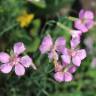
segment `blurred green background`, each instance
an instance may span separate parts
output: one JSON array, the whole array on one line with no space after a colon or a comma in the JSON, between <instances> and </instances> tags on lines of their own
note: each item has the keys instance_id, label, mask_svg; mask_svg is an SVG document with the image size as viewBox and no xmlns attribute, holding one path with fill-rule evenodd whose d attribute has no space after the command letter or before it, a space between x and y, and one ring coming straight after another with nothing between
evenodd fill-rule
<instances>
[{"instance_id":1,"label":"blurred green background","mask_svg":"<svg viewBox=\"0 0 96 96\"><path fill-rule=\"evenodd\" d=\"M78 16L78 14L79 10L83 8L87 9L91 9L95 14L95 7L92 5L96 4L95 0L91 0L91 4L88 0L0 0L0 51L5 51L10 52L10 49L12 49L13 44L19 41L20 41L24 42L27 47L27 53L31 56L32 56L33 60L36 65L38 69L38 70L35 71L31 68L27 70L26 71L26 75L22 77L18 77L12 72L8 75L0 73L0 96L96 96L96 66L94 66L94 68L91 66L93 58L95 58L96 54L96 42L95 37L96 39L95 27L92 29L87 33L82 36L82 41L80 47L82 48L86 48L88 56L87 57L82 63L80 67L74 75L74 79L72 82L68 83L60 83L56 82L53 78L53 66L49 61L47 56L45 55L42 56L39 51L39 47L43 37L47 34L50 33L53 38L55 39L59 36L64 36L66 39L68 45L70 37L68 33L65 29L60 28L54 24L49 23L48 25L47 22L51 20L55 20L64 24L70 28L72 28L72 24L73 22L65 18L70 15L76 17ZM20 25L22 21L18 22L18 18L23 15L24 12L27 12L27 15L30 14L34 15L34 19L30 20L30 21L26 26L22 27ZM91 38L92 44L91 44L89 39L86 38ZM24 21L26 18L27 20L26 15Z\"/></svg>"}]
</instances>

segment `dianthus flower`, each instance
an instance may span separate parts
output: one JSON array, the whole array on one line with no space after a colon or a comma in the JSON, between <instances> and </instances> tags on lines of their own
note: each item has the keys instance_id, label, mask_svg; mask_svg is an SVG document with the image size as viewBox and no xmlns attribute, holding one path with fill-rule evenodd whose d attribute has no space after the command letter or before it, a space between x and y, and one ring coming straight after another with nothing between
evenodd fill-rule
<instances>
[{"instance_id":1,"label":"dianthus flower","mask_svg":"<svg viewBox=\"0 0 96 96\"><path fill-rule=\"evenodd\" d=\"M0 61L2 64L0 66L0 70L1 72L6 74L10 72L11 72L12 68L14 67L15 72L17 76L21 76L25 74L25 68L29 68L31 65L35 70L36 68L36 66L34 65L32 60L28 55L22 56L21 55L26 49L24 44L21 42L19 42L15 44L14 43L13 52L11 55L11 56L5 52L0 52Z\"/></svg>"},{"instance_id":2,"label":"dianthus flower","mask_svg":"<svg viewBox=\"0 0 96 96\"><path fill-rule=\"evenodd\" d=\"M94 23L94 16L93 12L88 10L86 11L82 9L79 14L79 19L77 19L74 23L75 28L83 32L84 34L86 32L93 27Z\"/></svg>"}]
</instances>

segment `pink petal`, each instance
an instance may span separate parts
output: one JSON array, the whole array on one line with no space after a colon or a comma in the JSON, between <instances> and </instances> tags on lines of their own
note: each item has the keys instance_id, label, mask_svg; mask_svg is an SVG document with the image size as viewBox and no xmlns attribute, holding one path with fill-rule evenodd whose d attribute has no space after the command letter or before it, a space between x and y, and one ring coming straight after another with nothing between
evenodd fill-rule
<instances>
[{"instance_id":1,"label":"pink petal","mask_svg":"<svg viewBox=\"0 0 96 96\"><path fill-rule=\"evenodd\" d=\"M78 38L72 38L70 42L71 46L72 49L76 48L80 43L80 37L76 37Z\"/></svg>"},{"instance_id":2,"label":"pink petal","mask_svg":"<svg viewBox=\"0 0 96 96\"><path fill-rule=\"evenodd\" d=\"M54 57L57 61L59 57L57 53L56 52L52 52L52 51L48 53L48 57L51 62L53 59Z\"/></svg>"},{"instance_id":3,"label":"pink petal","mask_svg":"<svg viewBox=\"0 0 96 96\"><path fill-rule=\"evenodd\" d=\"M79 56L73 56L72 59L73 64L78 67L80 66L81 62L81 60Z\"/></svg>"},{"instance_id":4,"label":"pink petal","mask_svg":"<svg viewBox=\"0 0 96 96\"><path fill-rule=\"evenodd\" d=\"M13 50L14 48L14 52L17 56L18 55L22 53L26 50L24 43L20 42L16 43L15 43L14 47Z\"/></svg>"},{"instance_id":5,"label":"pink petal","mask_svg":"<svg viewBox=\"0 0 96 96\"><path fill-rule=\"evenodd\" d=\"M29 67L32 66L36 71L36 67L33 63L32 59L27 55L26 55L22 57L20 63L25 67Z\"/></svg>"},{"instance_id":6,"label":"pink petal","mask_svg":"<svg viewBox=\"0 0 96 96\"><path fill-rule=\"evenodd\" d=\"M94 15L92 11L85 11L84 15L84 19L94 19Z\"/></svg>"},{"instance_id":7,"label":"pink petal","mask_svg":"<svg viewBox=\"0 0 96 96\"><path fill-rule=\"evenodd\" d=\"M0 67L0 71L3 73L7 74L8 73L12 70L12 66L10 64L6 63L7 64L2 64Z\"/></svg>"},{"instance_id":8,"label":"pink petal","mask_svg":"<svg viewBox=\"0 0 96 96\"><path fill-rule=\"evenodd\" d=\"M85 24L87 25L85 26L89 29L91 29L94 25L94 21L89 19L88 19Z\"/></svg>"},{"instance_id":9,"label":"pink petal","mask_svg":"<svg viewBox=\"0 0 96 96\"><path fill-rule=\"evenodd\" d=\"M67 54L63 54L61 57L63 62L67 64L70 64L71 60L71 57Z\"/></svg>"},{"instance_id":10,"label":"pink petal","mask_svg":"<svg viewBox=\"0 0 96 96\"><path fill-rule=\"evenodd\" d=\"M72 38L76 38L81 36L82 32L78 30L71 30L70 33L72 36Z\"/></svg>"},{"instance_id":11,"label":"pink petal","mask_svg":"<svg viewBox=\"0 0 96 96\"><path fill-rule=\"evenodd\" d=\"M73 65L68 68L68 72L73 73L75 73L77 69L77 67Z\"/></svg>"},{"instance_id":12,"label":"pink petal","mask_svg":"<svg viewBox=\"0 0 96 96\"><path fill-rule=\"evenodd\" d=\"M81 23L83 22L79 19L77 20L76 20L74 24L75 28L76 28L82 32L87 32L88 30L88 28L86 27L84 23Z\"/></svg>"},{"instance_id":13,"label":"pink petal","mask_svg":"<svg viewBox=\"0 0 96 96\"><path fill-rule=\"evenodd\" d=\"M10 58L10 57L7 53L3 52L0 52L0 62L4 63L8 63Z\"/></svg>"},{"instance_id":14,"label":"pink petal","mask_svg":"<svg viewBox=\"0 0 96 96\"><path fill-rule=\"evenodd\" d=\"M44 54L48 52L48 50L49 52L53 44L52 39L50 35L46 35L48 36L45 36L41 44L39 49L42 55L43 54Z\"/></svg>"},{"instance_id":15,"label":"pink petal","mask_svg":"<svg viewBox=\"0 0 96 96\"><path fill-rule=\"evenodd\" d=\"M54 75L54 79L59 82L63 82L64 80L64 73L62 72L56 72Z\"/></svg>"},{"instance_id":16,"label":"pink petal","mask_svg":"<svg viewBox=\"0 0 96 96\"><path fill-rule=\"evenodd\" d=\"M84 9L80 10L79 14L79 18L82 19L83 19L84 15L84 10L82 10Z\"/></svg>"},{"instance_id":17,"label":"pink petal","mask_svg":"<svg viewBox=\"0 0 96 96\"><path fill-rule=\"evenodd\" d=\"M85 59L87 54L86 53L85 49L82 49L77 51L77 55L79 56L81 60Z\"/></svg>"},{"instance_id":18,"label":"pink petal","mask_svg":"<svg viewBox=\"0 0 96 96\"><path fill-rule=\"evenodd\" d=\"M55 43L56 51L62 52L62 51L65 47L66 43L66 39L65 41L64 37L59 37L56 41Z\"/></svg>"},{"instance_id":19,"label":"pink petal","mask_svg":"<svg viewBox=\"0 0 96 96\"><path fill-rule=\"evenodd\" d=\"M25 73L25 68L20 64L16 64L15 67L15 72L17 76L23 76Z\"/></svg>"},{"instance_id":20,"label":"pink petal","mask_svg":"<svg viewBox=\"0 0 96 96\"><path fill-rule=\"evenodd\" d=\"M64 81L67 82L72 81L73 77L71 73L67 72L65 72L64 75Z\"/></svg>"}]
</instances>

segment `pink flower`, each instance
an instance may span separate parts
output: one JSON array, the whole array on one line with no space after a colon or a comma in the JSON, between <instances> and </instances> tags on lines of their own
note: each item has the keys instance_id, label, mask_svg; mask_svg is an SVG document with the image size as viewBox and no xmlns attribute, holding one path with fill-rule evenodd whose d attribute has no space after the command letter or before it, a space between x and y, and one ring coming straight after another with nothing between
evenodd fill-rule
<instances>
[{"instance_id":1,"label":"pink flower","mask_svg":"<svg viewBox=\"0 0 96 96\"><path fill-rule=\"evenodd\" d=\"M72 74L68 72L56 72L54 75L54 79L59 82L68 82L72 80L73 78Z\"/></svg>"},{"instance_id":2,"label":"pink flower","mask_svg":"<svg viewBox=\"0 0 96 96\"><path fill-rule=\"evenodd\" d=\"M71 49L65 48L64 52L63 50L63 55L61 57L65 65L66 64L70 64L72 59L72 63L76 66L79 67L81 63L82 60L86 57L86 53L85 49L81 49L79 50L75 48L77 47L75 45L76 45L78 44L73 45L71 44ZM74 46L75 46L76 47L72 47ZM70 42L72 43L72 41ZM74 44L74 43L73 42L73 44Z\"/></svg>"},{"instance_id":3,"label":"pink flower","mask_svg":"<svg viewBox=\"0 0 96 96\"><path fill-rule=\"evenodd\" d=\"M57 60L58 58L58 52L61 53L65 47L66 43L65 39L63 37L59 37L55 42L54 44L50 35L46 35L48 36L45 36L41 44L39 49L40 49L41 54L49 53L48 54L48 56L50 60L52 60L54 56Z\"/></svg>"},{"instance_id":4,"label":"pink flower","mask_svg":"<svg viewBox=\"0 0 96 96\"><path fill-rule=\"evenodd\" d=\"M79 19L75 21L75 28L76 28L81 31L84 32L86 32L93 27L94 23L94 22L93 18L94 20L94 15L92 11L85 11L82 9L79 14Z\"/></svg>"},{"instance_id":5,"label":"pink flower","mask_svg":"<svg viewBox=\"0 0 96 96\"><path fill-rule=\"evenodd\" d=\"M27 68L31 66L35 69L36 69L35 65L33 63L32 59L27 55L21 57L20 54L22 54L26 49L23 43L21 42L17 42L19 43L14 44L13 51L13 55L12 53L10 57L7 53L3 52L0 52L0 63L1 61L2 65L0 65L0 70L1 72L6 74L10 72L11 72L12 68L15 67L14 69L17 76L21 76L25 74L25 68Z\"/></svg>"},{"instance_id":6,"label":"pink flower","mask_svg":"<svg viewBox=\"0 0 96 96\"><path fill-rule=\"evenodd\" d=\"M72 73L75 73L77 69L77 67L73 65L68 66L70 65L67 66L65 63L66 66L65 66L62 64L60 64L60 61L55 67L54 79L59 82L68 82L72 80L73 78Z\"/></svg>"}]
</instances>

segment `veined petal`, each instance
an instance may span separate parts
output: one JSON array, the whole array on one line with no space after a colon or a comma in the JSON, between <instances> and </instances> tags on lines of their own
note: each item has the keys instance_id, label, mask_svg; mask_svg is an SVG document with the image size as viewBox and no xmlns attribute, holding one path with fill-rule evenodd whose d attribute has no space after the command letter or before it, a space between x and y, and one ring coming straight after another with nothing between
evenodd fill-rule
<instances>
[{"instance_id":1,"label":"veined petal","mask_svg":"<svg viewBox=\"0 0 96 96\"><path fill-rule=\"evenodd\" d=\"M65 82L69 82L72 81L73 77L71 73L67 72L65 72L64 75L64 80Z\"/></svg>"},{"instance_id":2,"label":"veined petal","mask_svg":"<svg viewBox=\"0 0 96 96\"><path fill-rule=\"evenodd\" d=\"M8 63L4 64L3 63L0 67L0 71L3 73L7 74L8 73L12 70L12 66Z\"/></svg>"},{"instance_id":3,"label":"veined petal","mask_svg":"<svg viewBox=\"0 0 96 96\"><path fill-rule=\"evenodd\" d=\"M41 44L39 49L42 55L43 54L44 54L48 52L48 50L49 52L51 48L53 44L53 43L52 39L50 35L46 35L48 36L45 36Z\"/></svg>"},{"instance_id":4,"label":"veined petal","mask_svg":"<svg viewBox=\"0 0 96 96\"><path fill-rule=\"evenodd\" d=\"M18 55L22 53L26 50L25 46L23 42L17 42L19 43L15 43L13 49L15 54Z\"/></svg>"},{"instance_id":5,"label":"veined petal","mask_svg":"<svg viewBox=\"0 0 96 96\"><path fill-rule=\"evenodd\" d=\"M24 66L20 64L16 64L15 67L15 72L17 76L23 76L25 74L25 70Z\"/></svg>"},{"instance_id":6,"label":"veined petal","mask_svg":"<svg viewBox=\"0 0 96 96\"><path fill-rule=\"evenodd\" d=\"M0 62L4 63L8 63L10 58L10 57L7 53L3 52L0 52Z\"/></svg>"}]
</instances>

